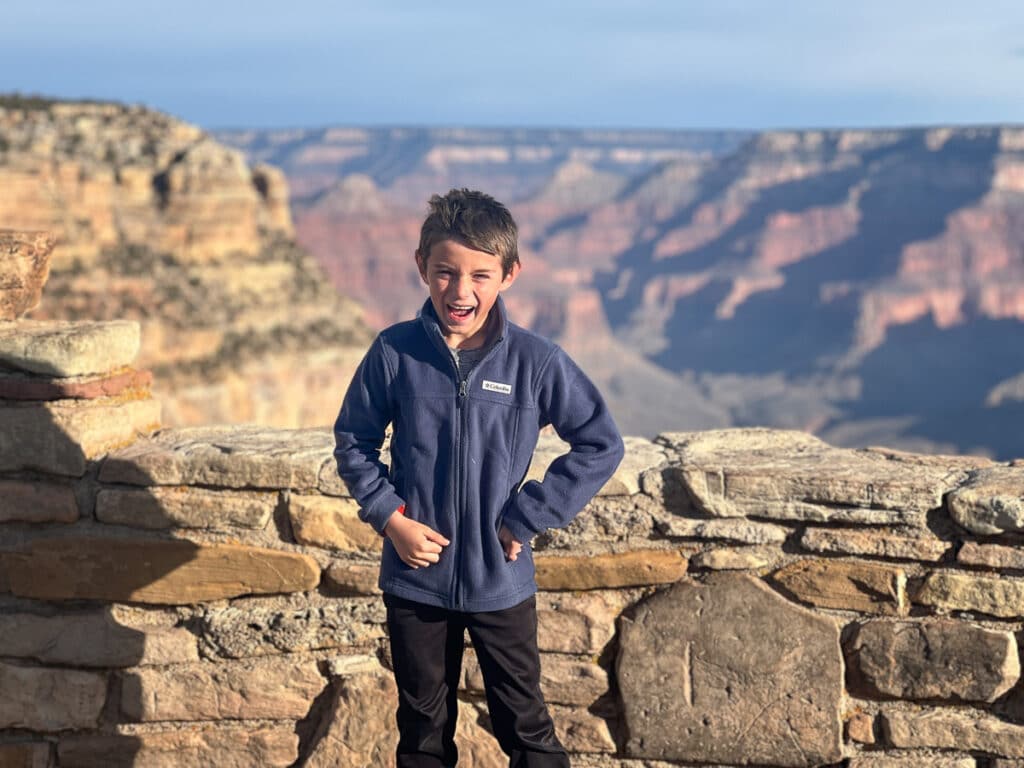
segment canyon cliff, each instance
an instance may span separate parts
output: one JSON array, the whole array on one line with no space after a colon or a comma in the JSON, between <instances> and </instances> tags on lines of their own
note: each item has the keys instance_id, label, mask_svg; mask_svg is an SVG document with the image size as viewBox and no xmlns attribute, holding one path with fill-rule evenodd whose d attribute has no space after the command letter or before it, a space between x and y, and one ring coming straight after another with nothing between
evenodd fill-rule
<instances>
[{"instance_id":1,"label":"canyon cliff","mask_svg":"<svg viewBox=\"0 0 1024 768\"><path fill-rule=\"evenodd\" d=\"M1024 454L1024 323L1024 130L1008 126L924 129L742 133L419 129L333 129L220 133L220 139L284 170L292 187L296 238L315 254L341 293L365 299L369 321L378 327L409 315L424 297L411 257L428 195L455 186L481 187L509 203L521 226L524 272L507 299L517 321L560 341L601 384L626 432L654 435L665 422L692 427L763 425L810 430L839 445L889 444L912 450L981 452L1004 457Z\"/></svg>"},{"instance_id":2,"label":"canyon cliff","mask_svg":"<svg viewBox=\"0 0 1024 768\"><path fill-rule=\"evenodd\" d=\"M56 240L46 294L31 316L36 319L131 319L141 323L144 350L138 364L155 372L166 424L253 421L285 427L318 425L331 421L342 391L371 337L357 303L338 296L313 258L294 243L287 182L280 170L264 164L248 165L242 153L222 145L199 128L143 107L10 97L0 99L0 227L46 232Z\"/></svg>"}]
</instances>

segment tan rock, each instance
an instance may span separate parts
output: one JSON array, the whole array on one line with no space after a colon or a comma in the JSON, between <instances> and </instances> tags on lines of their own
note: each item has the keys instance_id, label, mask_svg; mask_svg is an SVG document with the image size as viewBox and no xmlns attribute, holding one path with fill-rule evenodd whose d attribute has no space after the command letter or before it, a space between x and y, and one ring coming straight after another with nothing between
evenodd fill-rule
<instances>
[{"instance_id":1,"label":"tan rock","mask_svg":"<svg viewBox=\"0 0 1024 768\"><path fill-rule=\"evenodd\" d=\"M902 569L857 562L832 560L802 560L783 567L772 575L773 580L801 601L820 607L880 614L902 614L906 612L906 576Z\"/></svg>"},{"instance_id":2,"label":"tan rock","mask_svg":"<svg viewBox=\"0 0 1024 768\"><path fill-rule=\"evenodd\" d=\"M602 496L611 496L632 495L641 492L640 478L643 473L664 463L666 456L664 449L643 438L635 437L624 437L625 455L617 470L597 495ZM538 441L533 460L527 474L526 480L542 480L548 467L553 460L569 450L569 445L553 435L543 435Z\"/></svg>"},{"instance_id":3,"label":"tan rock","mask_svg":"<svg viewBox=\"0 0 1024 768\"><path fill-rule=\"evenodd\" d=\"M876 739L874 731L874 718L869 714L862 712L857 712L850 717L846 722L846 734L849 741L868 745L872 745L876 743Z\"/></svg>"},{"instance_id":4,"label":"tan rock","mask_svg":"<svg viewBox=\"0 0 1024 768\"><path fill-rule=\"evenodd\" d=\"M380 551L383 539L366 523L359 518L359 506L353 499L324 496L307 496L292 493L288 498L288 511L296 541L301 544L339 551L365 553Z\"/></svg>"},{"instance_id":5,"label":"tan rock","mask_svg":"<svg viewBox=\"0 0 1024 768\"><path fill-rule=\"evenodd\" d=\"M385 610L381 599L316 599L308 595L293 595L282 605L267 605L264 598L252 598L233 601L231 607L211 609L204 613L200 629L200 639L207 657L243 658L257 656L286 654L356 646L366 647L376 644L384 637Z\"/></svg>"},{"instance_id":6,"label":"tan rock","mask_svg":"<svg viewBox=\"0 0 1024 768\"><path fill-rule=\"evenodd\" d=\"M216 426L164 430L153 438L112 454L102 463L100 481L148 486L157 485L200 485L216 487L311 490L317 487L321 466L333 455L333 437L327 429L285 430L248 426Z\"/></svg>"},{"instance_id":7,"label":"tan rock","mask_svg":"<svg viewBox=\"0 0 1024 768\"><path fill-rule=\"evenodd\" d=\"M490 723L486 708L482 703L461 701L458 706L459 718L456 729L456 740L459 750L459 766L465 764L474 768L507 768L509 759L501 750L496 739L490 729Z\"/></svg>"},{"instance_id":8,"label":"tan rock","mask_svg":"<svg viewBox=\"0 0 1024 768\"><path fill-rule=\"evenodd\" d=\"M20 321L16 323L0 323L0 362L9 367L47 376L68 377L108 373L131 365L138 354L140 343L140 330L137 322L117 321L72 322L62 321Z\"/></svg>"},{"instance_id":9,"label":"tan rock","mask_svg":"<svg viewBox=\"0 0 1024 768\"><path fill-rule=\"evenodd\" d=\"M379 571L379 566L375 564L368 564L339 561L332 564L324 573L324 583L334 591L341 595L377 595L382 593L378 585Z\"/></svg>"},{"instance_id":10,"label":"tan rock","mask_svg":"<svg viewBox=\"0 0 1024 768\"><path fill-rule=\"evenodd\" d=\"M275 659L271 661L206 663L175 665L158 669L142 668L122 674L121 711L129 720L136 722L223 720L230 719L302 719L308 712L313 700L326 685L313 660L288 661Z\"/></svg>"},{"instance_id":11,"label":"tan rock","mask_svg":"<svg viewBox=\"0 0 1024 768\"><path fill-rule=\"evenodd\" d=\"M49 272L50 257L56 240L50 235L42 232L24 232L5 229L0 229L0 321L14 320L38 306Z\"/></svg>"},{"instance_id":12,"label":"tan rock","mask_svg":"<svg viewBox=\"0 0 1024 768\"><path fill-rule=\"evenodd\" d=\"M609 677L605 670L592 661L556 654L543 654L541 660L541 686L545 701L550 704L560 704L582 707L590 706L609 690ZM484 681L476 655L471 649L467 649L463 663L462 687L479 697L484 697Z\"/></svg>"},{"instance_id":13,"label":"tan rock","mask_svg":"<svg viewBox=\"0 0 1024 768\"><path fill-rule=\"evenodd\" d=\"M0 689L5 693L0 699L0 728L11 728L47 732L96 727L105 702L108 682L105 674L66 669L17 666L0 661Z\"/></svg>"},{"instance_id":14,"label":"tan rock","mask_svg":"<svg viewBox=\"0 0 1024 768\"><path fill-rule=\"evenodd\" d=\"M281 551L229 544L199 545L187 541L65 538L57 540L38 540L31 543L27 551L14 556L18 565L9 568L11 591L18 596L49 600L84 599L165 604L187 604L251 594L267 594L304 591L316 587L320 569L310 557Z\"/></svg>"},{"instance_id":15,"label":"tan rock","mask_svg":"<svg viewBox=\"0 0 1024 768\"><path fill-rule=\"evenodd\" d=\"M887 711L880 716L888 744L898 748L920 748L953 749L961 751L975 751L1003 757L1024 757L1024 726L1008 723L990 715L961 710Z\"/></svg>"},{"instance_id":16,"label":"tan rock","mask_svg":"<svg viewBox=\"0 0 1024 768\"><path fill-rule=\"evenodd\" d=\"M86 376L62 378L42 378L36 375L16 373L0 373L0 399L9 400L32 400L93 399L104 397L115 397L128 393L148 393L152 383L152 374L148 371L129 369L101 376Z\"/></svg>"},{"instance_id":17,"label":"tan rock","mask_svg":"<svg viewBox=\"0 0 1024 768\"><path fill-rule=\"evenodd\" d=\"M141 436L155 431L160 426L160 404L153 399L126 400L113 398L87 401L60 401L49 403L0 405L0 422L5 426L0 432L0 471L36 470L52 474L80 477L84 474L87 461L97 458L110 451L131 443Z\"/></svg>"},{"instance_id":18,"label":"tan rock","mask_svg":"<svg viewBox=\"0 0 1024 768\"><path fill-rule=\"evenodd\" d=\"M51 745L46 742L19 742L17 743L0 744L0 765L4 768L50 768L52 764L51 751Z\"/></svg>"},{"instance_id":19,"label":"tan rock","mask_svg":"<svg viewBox=\"0 0 1024 768\"><path fill-rule=\"evenodd\" d=\"M746 548L723 548L704 551L694 555L691 559L691 563L695 568L714 570L756 570L769 567L779 561L784 556L779 548L757 547Z\"/></svg>"},{"instance_id":20,"label":"tan rock","mask_svg":"<svg viewBox=\"0 0 1024 768\"><path fill-rule=\"evenodd\" d=\"M138 627L120 622L107 611L95 611L51 616L41 616L25 613L0 613L0 657L33 659L44 664L78 667L118 668L146 664L163 664L177 662L198 661L197 639L188 629L173 627Z\"/></svg>"},{"instance_id":21,"label":"tan rock","mask_svg":"<svg viewBox=\"0 0 1024 768\"><path fill-rule=\"evenodd\" d=\"M885 532L871 532L846 529L808 528L801 538L800 543L803 548L813 552L871 556L883 558L935 562L940 561L952 547L952 542L931 538L908 537Z\"/></svg>"},{"instance_id":22,"label":"tan rock","mask_svg":"<svg viewBox=\"0 0 1024 768\"><path fill-rule=\"evenodd\" d=\"M954 756L927 754L916 754L897 756L865 753L850 758L849 768L978 768L975 758L968 756Z\"/></svg>"},{"instance_id":23,"label":"tan rock","mask_svg":"<svg viewBox=\"0 0 1024 768\"><path fill-rule=\"evenodd\" d=\"M261 530L265 528L278 504L279 496L276 492L211 490L205 488L164 486L144 489L102 489L97 494L95 514L101 522L155 530L174 528L196 528L212 530L230 530L234 528Z\"/></svg>"},{"instance_id":24,"label":"tan rock","mask_svg":"<svg viewBox=\"0 0 1024 768\"><path fill-rule=\"evenodd\" d=\"M298 757L298 736L292 726L277 728L222 728L206 730L188 729L163 732L147 732L128 734L113 734L99 733L62 735L58 743L58 755L61 766L75 766L81 768L110 768L114 766L134 766L149 768L245 768L286 768L294 764Z\"/></svg>"},{"instance_id":25,"label":"tan rock","mask_svg":"<svg viewBox=\"0 0 1024 768\"><path fill-rule=\"evenodd\" d=\"M628 757L687 762L813 767L838 761L842 756L840 708L843 697L843 667L839 644L839 630L833 621L787 602L757 579L741 574L713 573L704 584L683 580L643 601L630 618L622 618L616 671L629 738L624 750Z\"/></svg>"},{"instance_id":26,"label":"tan rock","mask_svg":"<svg viewBox=\"0 0 1024 768\"><path fill-rule=\"evenodd\" d=\"M934 571L927 576L913 597L913 603L933 607L943 611L971 611L1004 618L1016 618L1024 615L1024 580L941 571Z\"/></svg>"},{"instance_id":27,"label":"tan rock","mask_svg":"<svg viewBox=\"0 0 1024 768\"><path fill-rule=\"evenodd\" d=\"M714 540L718 539L749 544L771 544L784 542L790 531L782 526L739 519L692 519L670 514L664 514L658 518L656 525L659 531L665 536Z\"/></svg>"},{"instance_id":28,"label":"tan rock","mask_svg":"<svg viewBox=\"0 0 1024 768\"><path fill-rule=\"evenodd\" d=\"M677 454L681 479L702 510L715 517L759 517L775 519L883 524L923 523L926 511L941 506L943 495L954 488L967 473L956 463L921 463L902 456L834 448L806 433L765 429L729 429L703 432L663 434L658 438Z\"/></svg>"},{"instance_id":29,"label":"tan rock","mask_svg":"<svg viewBox=\"0 0 1024 768\"><path fill-rule=\"evenodd\" d=\"M535 556L537 586L546 590L585 590L671 583L685 575L688 567L686 554L678 550L647 550L589 556L558 556L539 554Z\"/></svg>"},{"instance_id":30,"label":"tan rock","mask_svg":"<svg viewBox=\"0 0 1024 768\"><path fill-rule=\"evenodd\" d=\"M613 753L618 750L610 731L607 721L591 713L584 708L552 705L549 709L558 737L568 753Z\"/></svg>"},{"instance_id":31,"label":"tan rock","mask_svg":"<svg viewBox=\"0 0 1024 768\"><path fill-rule=\"evenodd\" d=\"M963 544L957 555L957 562L966 565L970 565L1001 569L1024 569L1024 550L1018 547L990 544L984 544L968 541Z\"/></svg>"},{"instance_id":32,"label":"tan rock","mask_svg":"<svg viewBox=\"0 0 1024 768\"><path fill-rule=\"evenodd\" d=\"M67 485L34 481L10 480L0 480L0 522L28 522L33 523L54 522L69 523L77 521L79 517L79 511L73 488Z\"/></svg>"},{"instance_id":33,"label":"tan rock","mask_svg":"<svg viewBox=\"0 0 1024 768\"><path fill-rule=\"evenodd\" d=\"M1024 467L1011 466L982 469L973 474L966 483L948 495L948 503L951 516L964 528L979 535L997 535L1004 532L1018 532L1024 530Z\"/></svg>"},{"instance_id":34,"label":"tan rock","mask_svg":"<svg viewBox=\"0 0 1024 768\"><path fill-rule=\"evenodd\" d=\"M541 651L593 655L599 654L612 639L616 630L616 618L626 606L628 598L617 592L594 592L578 594L552 593L539 593L537 599L538 625L538 645Z\"/></svg>"},{"instance_id":35,"label":"tan rock","mask_svg":"<svg viewBox=\"0 0 1024 768\"><path fill-rule=\"evenodd\" d=\"M989 630L960 621L948 620L895 622L875 620L857 625L847 644L848 679L852 692L874 697L931 700L993 702L1017 683L1021 672L1014 633Z\"/></svg>"}]
</instances>

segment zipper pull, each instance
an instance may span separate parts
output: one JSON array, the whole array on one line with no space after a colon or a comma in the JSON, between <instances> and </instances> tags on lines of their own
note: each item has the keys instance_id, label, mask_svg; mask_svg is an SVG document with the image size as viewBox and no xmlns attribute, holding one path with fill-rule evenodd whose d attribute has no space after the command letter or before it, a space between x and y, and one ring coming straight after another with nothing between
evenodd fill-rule
<instances>
[{"instance_id":1,"label":"zipper pull","mask_svg":"<svg viewBox=\"0 0 1024 768\"><path fill-rule=\"evenodd\" d=\"M460 382L459 397L462 398L466 397L468 394L468 381L464 379Z\"/></svg>"}]
</instances>

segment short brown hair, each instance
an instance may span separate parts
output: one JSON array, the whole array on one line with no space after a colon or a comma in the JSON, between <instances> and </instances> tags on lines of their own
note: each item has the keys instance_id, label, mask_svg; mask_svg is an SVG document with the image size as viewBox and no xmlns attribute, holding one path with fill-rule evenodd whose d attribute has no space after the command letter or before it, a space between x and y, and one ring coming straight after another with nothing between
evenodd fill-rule
<instances>
[{"instance_id":1,"label":"short brown hair","mask_svg":"<svg viewBox=\"0 0 1024 768\"><path fill-rule=\"evenodd\" d=\"M425 263L434 244L449 239L458 241L473 249L485 252L500 257L504 277L508 275L519 262L517 239L517 226L509 210L491 196L481 192L464 188L450 190L445 196L433 195L429 201L429 212L422 226L417 254Z\"/></svg>"}]
</instances>

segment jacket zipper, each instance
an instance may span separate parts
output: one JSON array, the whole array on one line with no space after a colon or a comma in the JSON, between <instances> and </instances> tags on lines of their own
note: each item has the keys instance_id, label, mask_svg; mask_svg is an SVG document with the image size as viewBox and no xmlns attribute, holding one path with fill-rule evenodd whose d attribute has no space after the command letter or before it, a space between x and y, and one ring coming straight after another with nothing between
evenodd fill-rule
<instances>
[{"instance_id":1,"label":"jacket zipper","mask_svg":"<svg viewBox=\"0 0 1024 768\"><path fill-rule=\"evenodd\" d=\"M455 509L457 524L455 536L459 536L459 532L467 530L462 519L465 514L464 492L462 475L462 471L465 442L464 436L467 431L467 414L468 378L459 380L459 388L456 402L458 417L457 421L459 430L456 442L455 481ZM455 608L461 610L464 603L464 583L463 574L464 548L459 541L457 561L455 571Z\"/></svg>"}]
</instances>

